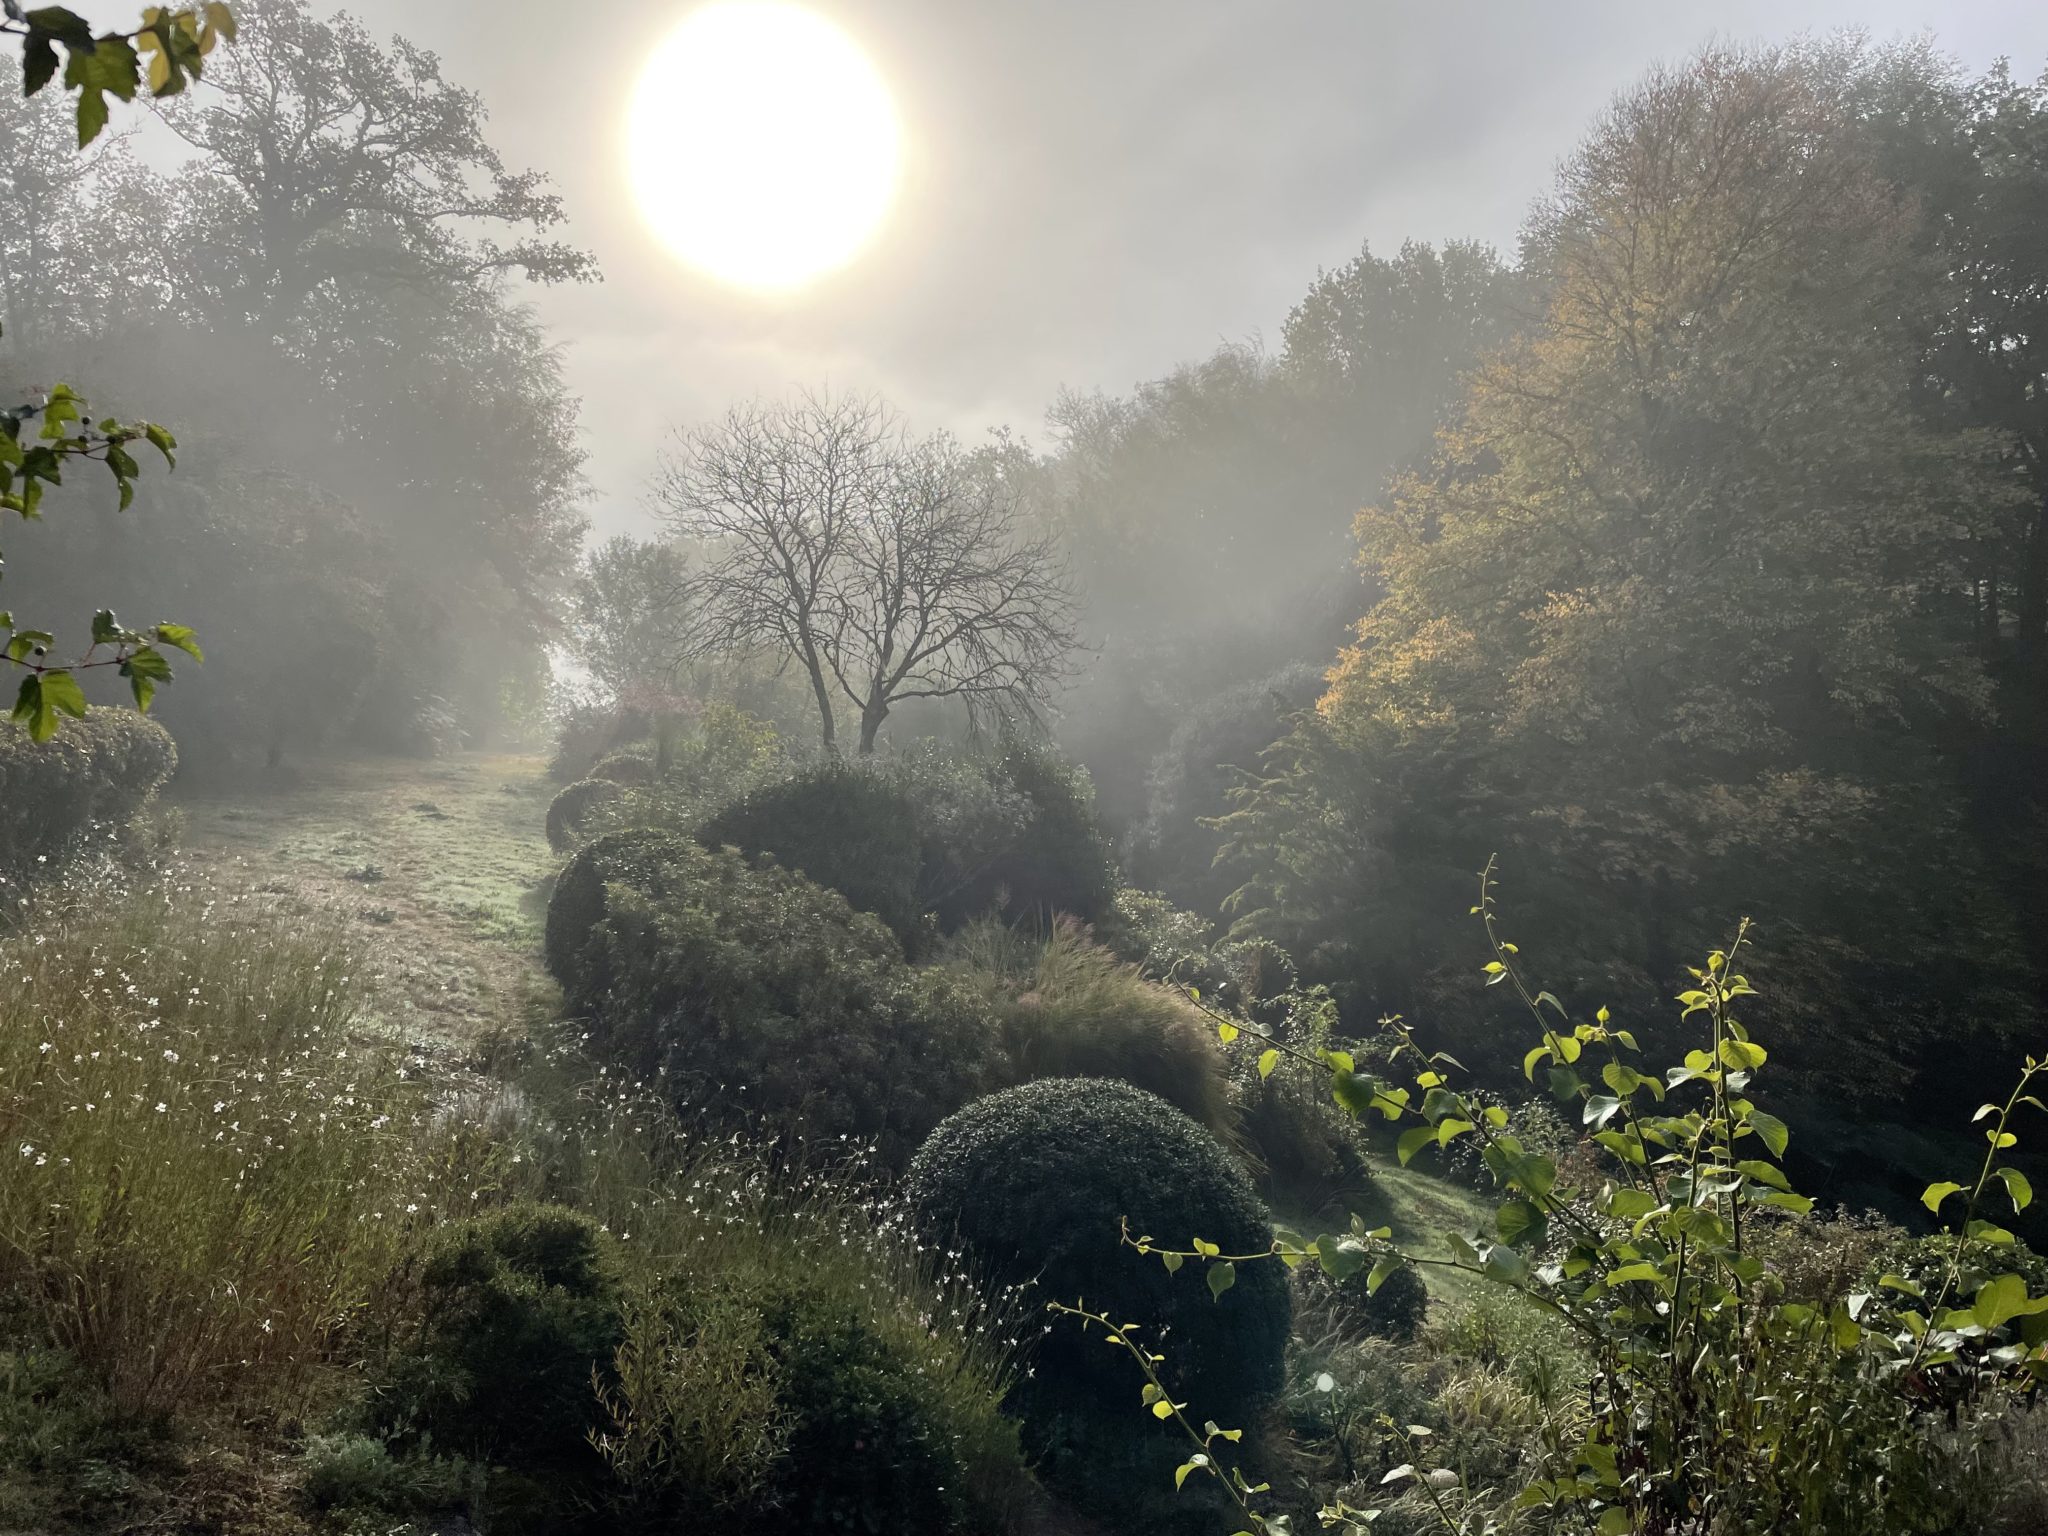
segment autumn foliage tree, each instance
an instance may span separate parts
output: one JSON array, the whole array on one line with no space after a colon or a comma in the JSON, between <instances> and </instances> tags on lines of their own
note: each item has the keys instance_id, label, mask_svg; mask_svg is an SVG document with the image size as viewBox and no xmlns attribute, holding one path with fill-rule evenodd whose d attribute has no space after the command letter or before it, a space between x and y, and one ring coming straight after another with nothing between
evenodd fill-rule
<instances>
[{"instance_id":1,"label":"autumn foliage tree","mask_svg":"<svg viewBox=\"0 0 2048 1536\"><path fill-rule=\"evenodd\" d=\"M1967 549L2003 516L2015 493L1992 434L1917 412L1918 344L1908 319L1938 302L1938 271L1920 258L1916 206L1882 177L1852 107L1859 83L1913 60L1842 45L1706 53L1624 94L1564 166L1531 231L1531 257L1548 297L1543 326L1476 375L1461 424L1443 436L1436 459L1358 520L1364 560L1385 588L1340 659L1316 718L1282 746L1232 819L1236 851L1258 871L1238 897L1243 922L1291 938L1390 1010L1415 1006L1458 952L1431 915L1459 914L1464 873L1501 848L1518 891L1548 918L1543 943L1624 996L1667 989L1683 936L1722 924L1746 901L1761 918L1759 962L1802 1032L1805 1064L1825 1066L1853 1026L1859 1087L1897 1086L1920 1036L1995 1019L1997 972L1967 962L2000 955L2011 929L1983 898L1944 733L1985 718L1992 696L1969 630ZM1887 942L1911 934L1920 977L1901 1008ZM1860 986L1890 1006L1843 1009Z\"/></svg>"}]
</instances>

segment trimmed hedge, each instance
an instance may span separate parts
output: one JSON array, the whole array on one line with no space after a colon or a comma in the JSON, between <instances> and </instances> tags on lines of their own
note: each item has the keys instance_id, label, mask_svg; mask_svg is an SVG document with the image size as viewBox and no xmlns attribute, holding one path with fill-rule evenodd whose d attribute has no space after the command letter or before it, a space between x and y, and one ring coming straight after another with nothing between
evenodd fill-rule
<instances>
[{"instance_id":1,"label":"trimmed hedge","mask_svg":"<svg viewBox=\"0 0 2048 1536\"><path fill-rule=\"evenodd\" d=\"M1033 916L1045 921L1064 914L1092 924L1111 912L1119 884L1114 853L1096 818L1093 791L1084 771L1044 747L1014 742L983 769L993 787L1020 798L1026 811L1022 827L939 907L941 926L950 931L983 912L1001 910L1012 917Z\"/></svg>"},{"instance_id":2,"label":"trimmed hedge","mask_svg":"<svg viewBox=\"0 0 2048 1536\"><path fill-rule=\"evenodd\" d=\"M551 1469L580 1479L600 1476L603 1465L587 1440L601 1413L594 1382L607 1379L621 1337L620 1278L612 1239L590 1218L561 1206L519 1205L447 1228L432 1238L419 1267L418 1284L425 1305L416 1338L394 1359L390 1382L378 1400L386 1434L421 1437L435 1448L528 1471Z\"/></svg>"},{"instance_id":3,"label":"trimmed hedge","mask_svg":"<svg viewBox=\"0 0 2048 1536\"><path fill-rule=\"evenodd\" d=\"M659 768L653 757L629 750L612 754L596 765L589 775L590 779L604 781L626 786L642 787L658 783L660 776Z\"/></svg>"},{"instance_id":4,"label":"trimmed hedge","mask_svg":"<svg viewBox=\"0 0 2048 1536\"><path fill-rule=\"evenodd\" d=\"M1168 1357L1160 1369L1177 1397L1193 1402L1199 1416L1240 1425L1283 1385L1291 1306L1285 1270L1275 1262L1242 1265L1232 1288L1213 1299L1198 1265L1170 1275L1157 1258L1141 1256L1121 1243L1121 1224L1179 1248L1199 1237L1239 1254L1264 1251L1272 1240L1271 1218L1240 1169L1212 1136L1163 1100L1121 1082L1059 1078L1026 1084L974 1103L940 1125L910 1163L906 1191L922 1227L937 1241L959 1240L1001 1280L1035 1284L1043 1299L1086 1303L1145 1330L1143 1337ZM1077 1326L1061 1322L1041 1341L1028 1415L1045 1424L1070 1405L1131 1408L1140 1382L1132 1362Z\"/></svg>"},{"instance_id":5,"label":"trimmed hedge","mask_svg":"<svg viewBox=\"0 0 2048 1536\"><path fill-rule=\"evenodd\" d=\"M683 889L698 849L687 839L654 828L609 833L592 841L571 858L558 877L548 907L543 944L544 963L562 987L571 1013L587 1013L601 1001L613 981L604 956L592 949L593 934L607 916L607 886L616 881L653 896Z\"/></svg>"},{"instance_id":6,"label":"trimmed hedge","mask_svg":"<svg viewBox=\"0 0 2048 1536\"><path fill-rule=\"evenodd\" d=\"M23 729L0 725L0 873L14 879L34 872L42 861L57 862L94 826L117 828L129 825L175 772L179 755L172 737L162 726L131 710L96 707L80 720L67 720L55 738L38 744Z\"/></svg>"},{"instance_id":7,"label":"trimmed hedge","mask_svg":"<svg viewBox=\"0 0 2048 1536\"><path fill-rule=\"evenodd\" d=\"M754 868L733 850L710 850L656 833L601 838L569 863L550 903L546 956L573 1010L587 1020L592 1049L640 1077L661 1082L676 1102L736 1117L746 1114L814 1139L843 1136L876 1140L884 1161L899 1167L938 1120L1001 1079L995 1022L985 1006L950 974L912 969L886 928L839 897L784 868Z\"/></svg>"},{"instance_id":8,"label":"trimmed hedge","mask_svg":"<svg viewBox=\"0 0 2048 1536\"><path fill-rule=\"evenodd\" d=\"M843 895L856 907L880 918L914 955L925 947L931 925L951 933L988 911L1044 919L1066 914L1090 922L1110 912L1117 888L1113 853L1094 819L1092 795L1083 772L1042 748L1015 744L996 757L964 756L931 750L870 762L825 761L751 793L717 812L697 834L707 847L733 846L757 861L768 857Z\"/></svg>"},{"instance_id":9,"label":"trimmed hedge","mask_svg":"<svg viewBox=\"0 0 2048 1536\"><path fill-rule=\"evenodd\" d=\"M620 803L624 795L624 787L614 780L592 778L573 783L558 793L550 803L545 825L548 842L557 852L566 852L585 839L591 824Z\"/></svg>"},{"instance_id":10,"label":"trimmed hedge","mask_svg":"<svg viewBox=\"0 0 2048 1536\"><path fill-rule=\"evenodd\" d=\"M829 760L746 795L713 815L698 832L699 840L708 848L732 847L758 861L765 856L846 898L854 907L880 919L906 945L914 943L920 925L919 880L921 865L918 806L908 794L873 770Z\"/></svg>"}]
</instances>

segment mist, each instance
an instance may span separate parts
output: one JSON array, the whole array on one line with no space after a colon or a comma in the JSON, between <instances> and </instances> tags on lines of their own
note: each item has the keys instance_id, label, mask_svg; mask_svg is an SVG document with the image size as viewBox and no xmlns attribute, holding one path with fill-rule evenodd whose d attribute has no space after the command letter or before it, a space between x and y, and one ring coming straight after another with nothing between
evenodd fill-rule
<instances>
[{"instance_id":1,"label":"mist","mask_svg":"<svg viewBox=\"0 0 2048 1536\"><path fill-rule=\"evenodd\" d=\"M583 1533L712 1529L994 1536L1580 1533L1590 1536L2026 1536L2048 1521L2048 1235L2035 1202L2048 1073L2048 14L2014 4L1441 7L604 1L569 14L513 3L242 0L150 10L101 1L0 14L0 650L16 689L0 760L0 1532Z\"/></svg>"}]
</instances>

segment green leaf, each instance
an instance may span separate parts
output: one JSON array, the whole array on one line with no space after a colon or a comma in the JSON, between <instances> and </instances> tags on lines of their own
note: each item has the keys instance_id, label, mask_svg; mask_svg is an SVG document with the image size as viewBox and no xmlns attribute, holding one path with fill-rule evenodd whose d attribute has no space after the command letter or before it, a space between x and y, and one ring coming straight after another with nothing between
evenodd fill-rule
<instances>
[{"instance_id":1,"label":"green leaf","mask_svg":"<svg viewBox=\"0 0 2048 1536\"><path fill-rule=\"evenodd\" d=\"M1638 1261L1620 1266L1605 1276L1606 1283L1611 1287L1627 1283L1640 1282L1655 1284L1661 1288L1666 1285L1666 1277L1656 1264L1644 1261Z\"/></svg>"},{"instance_id":2,"label":"green leaf","mask_svg":"<svg viewBox=\"0 0 2048 1536\"><path fill-rule=\"evenodd\" d=\"M1945 1181L1931 1184L1923 1191L1921 1202L1930 1212L1938 1214L1941 1206L1949 1196L1961 1192L1963 1186L1951 1181Z\"/></svg>"},{"instance_id":3,"label":"green leaf","mask_svg":"<svg viewBox=\"0 0 2048 1536\"><path fill-rule=\"evenodd\" d=\"M1263 1052L1258 1059L1257 1066L1259 1075L1262 1080L1270 1078L1280 1062L1280 1054L1277 1049L1269 1048Z\"/></svg>"},{"instance_id":4,"label":"green leaf","mask_svg":"<svg viewBox=\"0 0 2048 1536\"><path fill-rule=\"evenodd\" d=\"M1412 1128L1401 1135L1397 1143L1397 1158L1402 1166L1408 1165L1416 1153L1434 1140L1436 1133L1434 1127L1426 1125Z\"/></svg>"},{"instance_id":5,"label":"green leaf","mask_svg":"<svg viewBox=\"0 0 2048 1536\"><path fill-rule=\"evenodd\" d=\"M1970 1310L1971 1317L1986 1330L1995 1330L2014 1318L2048 1313L2048 1297L2030 1298L2025 1280L2019 1274L2007 1273L1986 1282L1977 1292Z\"/></svg>"},{"instance_id":6,"label":"green leaf","mask_svg":"<svg viewBox=\"0 0 2048 1536\"><path fill-rule=\"evenodd\" d=\"M147 711L153 698L157 684L173 680L173 674L168 662L161 653L150 647L142 647L121 663L120 674L129 679L139 709Z\"/></svg>"},{"instance_id":7,"label":"green leaf","mask_svg":"<svg viewBox=\"0 0 2048 1536\"><path fill-rule=\"evenodd\" d=\"M1789 1131L1784 1122L1776 1117L1760 1111L1751 1110L1748 1120L1748 1127L1762 1139L1773 1157L1783 1157L1789 1144Z\"/></svg>"},{"instance_id":8,"label":"green leaf","mask_svg":"<svg viewBox=\"0 0 2048 1536\"><path fill-rule=\"evenodd\" d=\"M155 424L145 424L143 430L146 438L165 460L168 468L176 469L176 439L167 429Z\"/></svg>"},{"instance_id":9,"label":"green leaf","mask_svg":"<svg viewBox=\"0 0 2048 1536\"><path fill-rule=\"evenodd\" d=\"M1735 1164L1735 1169L1757 1182L1774 1189L1788 1191L1791 1187L1787 1176L1775 1164L1758 1160L1744 1160Z\"/></svg>"},{"instance_id":10,"label":"green leaf","mask_svg":"<svg viewBox=\"0 0 2048 1536\"><path fill-rule=\"evenodd\" d=\"M205 658L193 629L182 625L166 623L154 627L153 638L157 643L177 649L192 657L196 661L204 663Z\"/></svg>"},{"instance_id":11,"label":"green leaf","mask_svg":"<svg viewBox=\"0 0 2048 1536\"><path fill-rule=\"evenodd\" d=\"M1372 1081L1347 1068L1337 1068L1332 1075L1332 1095L1336 1103L1354 1118L1362 1118L1373 1106L1375 1091Z\"/></svg>"},{"instance_id":12,"label":"green leaf","mask_svg":"<svg viewBox=\"0 0 2048 1536\"><path fill-rule=\"evenodd\" d=\"M1402 1262L1398 1257L1388 1255L1376 1262L1367 1277L1367 1291L1369 1296L1374 1295L1391 1275L1402 1267Z\"/></svg>"},{"instance_id":13,"label":"green leaf","mask_svg":"<svg viewBox=\"0 0 2048 1536\"><path fill-rule=\"evenodd\" d=\"M1536 1206L1526 1200L1510 1200L1496 1211L1496 1227L1503 1242L1512 1246L1541 1235L1545 1224L1544 1215Z\"/></svg>"},{"instance_id":14,"label":"green leaf","mask_svg":"<svg viewBox=\"0 0 2048 1536\"><path fill-rule=\"evenodd\" d=\"M1175 1483L1177 1491L1183 1486L1188 1476L1197 1470L1207 1467L1210 1459L1206 1454L1198 1453L1178 1466L1175 1475Z\"/></svg>"},{"instance_id":15,"label":"green leaf","mask_svg":"<svg viewBox=\"0 0 2048 1536\"><path fill-rule=\"evenodd\" d=\"M1615 1190L1608 1203L1608 1214L1620 1220L1632 1221L1649 1214L1658 1207L1654 1197L1645 1191L1629 1188L1620 1188Z\"/></svg>"},{"instance_id":16,"label":"green leaf","mask_svg":"<svg viewBox=\"0 0 2048 1536\"><path fill-rule=\"evenodd\" d=\"M1208 1268L1207 1283L1213 1299L1218 1299L1234 1285L1236 1280L1235 1265L1227 1261L1213 1264Z\"/></svg>"},{"instance_id":17,"label":"green leaf","mask_svg":"<svg viewBox=\"0 0 2048 1536\"><path fill-rule=\"evenodd\" d=\"M2032 1200L2031 1182L2018 1169L2002 1166L1995 1169L1995 1173L2005 1184L2016 1214L2025 1210Z\"/></svg>"},{"instance_id":18,"label":"green leaf","mask_svg":"<svg viewBox=\"0 0 2048 1536\"><path fill-rule=\"evenodd\" d=\"M37 94L54 78L59 61L55 46L48 37L32 33L25 44L23 64L24 96L31 97Z\"/></svg>"}]
</instances>

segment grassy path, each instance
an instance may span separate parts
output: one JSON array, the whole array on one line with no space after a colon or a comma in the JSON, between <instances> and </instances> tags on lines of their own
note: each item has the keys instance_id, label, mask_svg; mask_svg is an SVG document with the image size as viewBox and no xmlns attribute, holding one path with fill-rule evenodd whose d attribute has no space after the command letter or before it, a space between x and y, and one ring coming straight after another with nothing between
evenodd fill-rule
<instances>
[{"instance_id":1,"label":"grassy path","mask_svg":"<svg viewBox=\"0 0 2048 1536\"><path fill-rule=\"evenodd\" d=\"M184 819L180 840L187 861L222 887L264 892L288 910L334 915L358 932L368 951L373 1017L410 1043L457 1048L515 1015L523 999L544 982L538 951L551 858L542 827L552 790L539 757L466 754L436 761L378 759L320 764L291 787L250 794L175 793L168 802Z\"/></svg>"}]
</instances>

